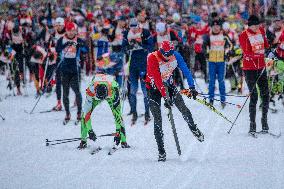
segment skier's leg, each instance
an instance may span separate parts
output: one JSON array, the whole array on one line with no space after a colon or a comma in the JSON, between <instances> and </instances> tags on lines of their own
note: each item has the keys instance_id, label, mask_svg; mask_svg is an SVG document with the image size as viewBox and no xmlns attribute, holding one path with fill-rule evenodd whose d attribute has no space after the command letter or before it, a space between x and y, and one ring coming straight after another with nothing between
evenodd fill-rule
<instances>
[{"instance_id":1,"label":"skier's leg","mask_svg":"<svg viewBox=\"0 0 284 189\"><path fill-rule=\"evenodd\" d=\"M175 86L171 86L170 88L169 86L169 92L170 96L173 100L174 103L180 112L181 112L184 119L187 123L190 129L193 134L200 142L204 141L204 136L200 130L197 127L193 120L192 115L190 111L185 104L183 99L177 88Z\"/></svg>"},{"instance_id":2,"label":"skier's leg","mask_svg":"<svg viewBox=\"0 0 284 189\"><path fill-rule=\"evenodd\" d=\"M214 102L213 101L215 88L216 72L216 63L212 62L209 62L209 97L210 101Z\"/></svg>"},{"instance_id":3,"label":"skier's leg","mask_svg":"<svg viewBox=\"0 0 284 189\"><path fill-rule=\"evenodd\" d=\"M161 95L159 91L155 89L149 89L147 90L148 94L149 102L150 109L154 119L154 134L158 148L159 154L165 154L164 143L163 136L164 136L162 128L162 124L161 107Z\"/></svg>"},{"instance_id":4,"label":"skier's leg","mask_svg":"<svg viewBox=\"0 0 284 189\"><path fill-rule=\"evenodd\" d=\"M61 99L61 92L62 94L61 90L62 82L61 73L59 69L57 69L56 72L56 92L57 100L60 101Z\"/></svg>"},{"instance_id":5,"label":"skier's leg","mask_svg":"<svg viewBox=\"0 0 284 189\"><path fill-rule=\"evenodd\" d=\"M136 95L138 90L138 83L139 75L138 71L132 70L134 71L131 71L129 76L130 88L130 95L129 99L130 101L131 111L133 114L137 114L137 110L136 107L137 103L137 99Z\"/></svg>"},{"instance_id":6,"label":"skier's leg","mask_svg":"<svg viewBox=\"0 0 284 189\"><path fill-rule=\"evenodd\" d=\"M86 95L86 98L83 109L83 113L81 121L81 140L85 142L87 141L87 137L90 131L92 131L92 129L91 116L92 112L97 105L102 101L98 100L93 100L90 96Z\"/></svg>"},{"instance_id":7,"label":"skier's leg","mask_svg":"<svg viewBox=\"0 0 284 189\"><path fill-rule=\"evenodd\" d=\"M221 63L216 63L217 68L218 80L219 85L220 97L221 102L225 102L226 98L225 100L225 94L226 96L225 91L225 63L223 62Z\"/></svg>"},{"instance_id":8,"label":"skier's leg","mask_svg":"<svg viewBox=\"0 0 284 189\"><path fill-rule=\"evenodd\" d=\"M250 92L250 101L249 105L250 121L251 122L250 127L250 132L255 132L256 130L256 126L255 122L256 116L256 106L258 99L257 89L255 85L256 85L256 81L258 76L257 75L257 71L253 70L245 70L245 76L246 82Z\"/></svg>"},{"instance_id":9,"label":"skier's leg","mask_svg":"<svg viewBox=\"0 0 284 189\"><path fill-rule=\"evenodd\" d=\"M82 107L82 96L80 90L80 85L79 80L80 82L79 75L75 74L77 75L72 76L71 80L70 81L70 85L75 94L76 98L77 110L77 115L79 116L81 115Z\"/></svg>"},{"instance_id":10,"label":"skier's leg","mask_svg":"<svg viewBox=\"0 0 284 189\"><path fill-rule=\"evenodd\" d=\"M68 115L70 114L69 103L69 94L70 84L70 80L72 76L71 76L68 74L63 74L62 78L63 94L63 102L66 113Z\"/></svg>"},{"instance_id":11,"label":"skier's leg","mask_svg":"<svg viewBox=\"0 0 284 189\"><path fill-rule=\"evenodd\" d=\"M145 113L145 117L146 115L149 116L149 102L147 92L145 83L143 79L140 79L140 83L141 87L144 97L144 101Z\"/></svg>"},{"instance_id":12,"label":"skier's leg","mask_svg":"<svg viewBox=\"0 0 284 189\"><path fill-rule=\"evenodd\" d=\"M113 94L111 98L107 99L107 101L112 111L115 121L116 129L116 133L119 133L121 138L122 139L120 139L122 143L125 142L126 142L126 137L125 128L123 122L122 114L121 111L121 107L119 94L119 90L117 87L115 90L114 88Z\"/></svg>"},{"instance_id":13,"label":"skier's leg","mask_svg":"<svg viewBox=\"0 0 284 189\"><path fill-rule=\"evenodd\" d=\"M269 95L268 80L267 75L265 70L264 72L260 77L257 84L259 88L260 92L260 94L262 101L262 121L261 119L262 125L262 129L265 130L269 130L268 124L267 121L267 117L269 106Z\"/></svg>"}]
</instances>

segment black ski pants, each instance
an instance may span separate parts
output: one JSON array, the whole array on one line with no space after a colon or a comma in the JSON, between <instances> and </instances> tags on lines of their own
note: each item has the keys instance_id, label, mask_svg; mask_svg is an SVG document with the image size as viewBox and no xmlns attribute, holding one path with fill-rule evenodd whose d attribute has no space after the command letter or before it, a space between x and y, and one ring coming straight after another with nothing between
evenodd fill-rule
<instances>
[{"instance_id":1,"label":"black ski pants","mask_svg":"<svg viewBox=\"0 0 284 189\"><path fill-rule=\"evenodd\" d=\"M80 90L80 79L78 74L76 73L62 73L62 77L63 95L63 102L66 113L66 114L70 114L69 103L69 93L70 87L71 87L75 94L76 97L77 109L78 107L77 111L78 115L80 113L81 115L82 105L82 96Z\"/></svg>"},{"instance_id":2,"label":"black ski pants","mask_svg":"<svg viewBox=\"0 0 284 189\"><path fill-rule=\"evenodd\" d=\"M159 154L161 154L165 153L163 137L162 123L161 108L161 99L162 97L159 91L159 90L151 88L152 89L147 89L148 96L149 100L149 104L151 112L154 118L154 135L157 143ZM191 112L190 111L186 106L181 95L176 87L171 85L168 88L169 95L173 102L181 113L184 119L187 123L190 129L194 131L196 130L196 126L194 123Z\"/></svg>"},{"instance_id":3,"label":"black ski pants","mask_svg":"<svg viewBox=\"0 0 284 189\"><path fill-rule=\"evenodd\" d=\"M262 74L262 70L244 70L246 81L247 84L250 92L250 101L249 106L250 120L251 122L255 122L256 116L256 107L258 99L257 87L254 85L257 85L259 89L261 100L262 98L262 119L268 120L267 119L267 115L269 107L269 93L268 82L267 73L265 69Z\"/></svg>"}]
</instances>

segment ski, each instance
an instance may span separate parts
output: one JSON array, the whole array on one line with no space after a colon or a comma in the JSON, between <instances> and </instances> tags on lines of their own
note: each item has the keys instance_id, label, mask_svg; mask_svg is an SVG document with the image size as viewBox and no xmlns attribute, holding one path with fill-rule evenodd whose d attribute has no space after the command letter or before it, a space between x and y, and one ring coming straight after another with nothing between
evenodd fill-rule
<instances>
[{"instance_id":1,"label":"ski","mask_svg":"<svg viewBox=\"0 0 284 189\"><path fill-rule=\"evenodd\" d=\"M259 138L258 137L256 133L248 133L248 136L255 138Z\"/></svg>"},{"instance_id":2,"label":"ski","mask_svg":"<svg viewBox=\"0 0 284 189\"><path fill-rule=\"evenodd\" d=\"M266 132L258 131L260 132L255 132L260 135L262 134L263 135L269 135L273 137L274 138L280 138L281 136L281 132L278 134L277 134L270 132L264 133Z\"/></svg>"},{"instance_id":3,"label":"ski","mask_svg":"<svg viewBox=\"0 0 284 189\"><path fill-rule=\"evenodd\" d=\"M64 120L63 123L63 125L67 125L70 121L71 120Z\"/></svg>"},{"instance_id":4,"label":"ski","mask_svg":"<svg viewBox=\"0 0 284 189\"><path fill-rule=\"evenodd\" d=\"M90 154L93 155L97 153L103 149L100 147L96 147L98 148L93 149Z\"/></svg>"},{"instance_id":5,"label":"ski","mask_svg":"<svg viewBox=\"0 0 284 189\"><path fill-rule=\"evenodd\" d=\"M108 155L113 155L119 148L120 147L115 145L109 150Z\"/></svg>"}]
</instances>

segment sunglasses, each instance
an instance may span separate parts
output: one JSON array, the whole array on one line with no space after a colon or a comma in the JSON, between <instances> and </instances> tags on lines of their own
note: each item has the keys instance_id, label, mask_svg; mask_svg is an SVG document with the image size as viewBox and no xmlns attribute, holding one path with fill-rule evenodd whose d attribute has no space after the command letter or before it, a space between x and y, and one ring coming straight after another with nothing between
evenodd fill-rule
<instances>
[{"instance_id":1,"label":"sunglasses","mask_svg":"<svg viewBox=\"0 0 284 189\"><path fill-rule=\"evenodd\" d=\"M174 54L174 50L166 51L165 51L162 49L160 49L160 53L161 52L163 56L168 57L172 56Z\"/></svg>"}]
</instances>

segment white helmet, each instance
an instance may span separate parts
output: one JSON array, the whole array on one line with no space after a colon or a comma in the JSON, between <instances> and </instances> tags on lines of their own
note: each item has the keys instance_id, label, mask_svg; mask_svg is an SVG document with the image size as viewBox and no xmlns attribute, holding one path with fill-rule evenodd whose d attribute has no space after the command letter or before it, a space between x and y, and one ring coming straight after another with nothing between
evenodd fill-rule
<instances>
[{"instance_id":1,"label":"white helmet","mask_svg":"<svg viewBox=\"0 0 284 189\"><path fill-rule=\"evenodd\" d=\"M64 26L64 19L62 17L58 17L57 19L56 17L55 24L57 25Z\"/></svg>"},{"instance_id":2,"label":"white helmet","mask_svg":"<svg viewBox=\"0 0 284 189\"><path fill-rule=\"evenodd\" d=\"M229 30L230 29L230 25L229 22L224 22L222 26L223 30Z\"/></svg>"},{"instance_id":3,"label":"white helmet","mask_svg":"<svg viewBox=\"0 0 284 189\"><path fill-rule=\"evenodd\" d=\"M162 22L158 22L156 25L156 32L161 33L165 32L166 30L166 24Z\"/></svg>"},{"instance_id":4,"label":"white helmet","mask_svg":"<svg viewBox=\"0 0 284 189\"><path fill-rule=\"evenodd\" d=\"M179 14L180 13L174 13L172 16L173 21L175 22L179 22L181 18Z\"/></svg>"}]
</instances>

